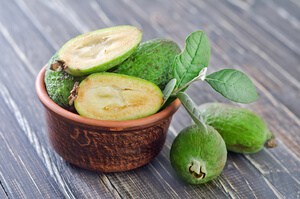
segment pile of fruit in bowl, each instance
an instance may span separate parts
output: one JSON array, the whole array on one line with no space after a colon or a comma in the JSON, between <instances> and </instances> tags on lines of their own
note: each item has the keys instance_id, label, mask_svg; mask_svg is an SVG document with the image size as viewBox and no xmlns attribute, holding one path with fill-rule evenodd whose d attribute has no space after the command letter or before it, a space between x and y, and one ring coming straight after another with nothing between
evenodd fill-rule
<instances>
[{"instance_id":1,"label":"pile of fruit in bowl","mask_svg":"<svg viewBox=\"0 0 300 199\"><path fill-rule=\"evenodd\" d=\"M263 120L254 113L248 110L219 103L207 104L197 107L185 91L193 82L200 81L208 83L212 88L225 97L232 101L242 103L249 103L255 101L258 96L252 81L242 72L234 69L225 69L206 75L210 57L210 43L205 33L199 30L191 33L186 39L184 49L180 49L174 41L160 38L142 42L142 31L136 27L125 25L101 29L80 35L66 42L51 58L40 74L36 82L37 93L47 111L46 115L50 140L56 151L65 159L73 164L88 169L106 172L126 171L145 165L157 155L163 146L172 116L178 108L181 102L193 120L194 124L182 130L175 139L170 152L170 161L175 170L182 179L190 183L197 184L207 182L220 174L225 166L228 150L241 153L251 153L259 151L272 136Z\"/></svg>"}]
</instances>

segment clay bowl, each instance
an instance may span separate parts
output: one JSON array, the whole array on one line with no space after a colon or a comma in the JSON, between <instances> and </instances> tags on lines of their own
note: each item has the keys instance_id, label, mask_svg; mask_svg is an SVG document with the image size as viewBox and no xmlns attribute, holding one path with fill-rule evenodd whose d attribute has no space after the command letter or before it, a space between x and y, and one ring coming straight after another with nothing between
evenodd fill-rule
<instances>
[{"instance_id":1,"label":"clay bowl","mask_svg":"<svg viewBox=\"0 0 300 199\"><path fill-rule=\"evenodd\" d=\"M152 159L158 155L164 145L169 126L173 115L181 105L178 99L161 111L153 115L141 119L122 121L104 121L86 118L65 110L53 102L49 97L45 89L44 80L45 66L37 76L36 83L36 92L46 111L45 112L49 140L55 151L65 160L79 167L86 169L103 172L118 172L125 171L137 168L149 163Z\"/></svg>"}]
</instances>

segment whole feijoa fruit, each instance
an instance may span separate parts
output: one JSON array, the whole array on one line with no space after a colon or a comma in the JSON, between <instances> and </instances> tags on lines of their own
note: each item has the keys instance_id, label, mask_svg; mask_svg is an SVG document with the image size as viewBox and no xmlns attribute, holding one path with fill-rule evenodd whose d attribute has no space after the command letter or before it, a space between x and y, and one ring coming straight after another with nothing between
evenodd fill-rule
<instances>
[{"instance_id":1,"label":"whole feijoa fruit","mask_svg":"<svg viewBox=\"0 0 300 199\"><path fill-rule=\"evenodd\" d=\"M104 72L102 73L95 73L88 76L80 83L74 103L77 111L80 115L91 118L102 120L130 120L145 117L155 113L159 110L163 102L163 95L160 89L153 83L143 79L127 75Z\"/></svg>"},{"instance_id":2,"label":"whole feijoa fruit","mask_svg":"<svg viewBox=\"0 0 300 199\"><path fill-rule=\"evenodd\" d=\"M115 72L132 76L141 77L139 78L145 79L152 82L157 85L163 90L168 82L172 79L172 65L175 57L180 51L180 49L176 43L170 40L162 39L155 39L143 43L139 46L136 52L134 53L126 60L118 66Z\"/></svg>"},{"instance_id":3,"label":"whole feijoa fruit","mask_svg":"<svg viewBox=\"0 0 300 199\"><path fill-rule=\"evenodd\" d=\"M119 64L129 57L137 48L141 40L142 36L142 32L137 28L133 26L116 26L86 33L78 36L70 40L64 44L58 52L58 58L63 65L65 70L70 74L74 76L82 76L97 72L105 71Z\"/></svg>"},{"instance_id":4,"label":"whole feijoa fruit","mask_svg":"<svg viewBox=\"0 0 300 199\"><path fill-rule=\"evenodd\" d=\"M247 109L235 106L222 103L207 103L202 105L198 108L202 116L207 124L213 126L220 134L223 138L226 144L227 149L234 152L241 153L254 153L260 151L264 146L266 142L272 138L272 135L267 126L264 120L258 115L251 111Z\"/></svg>"},{"instance_id":5,"label":"whole feijoa fruit","mask_svg":"<svg viewBox=\"0 0 300 199\"><path fill-rule=\"evenodd\" d=\"M49 96L55 103L64 108L72 111L74 110L72 104L69 100L70 93L74 86L74 84L78 83L84 78L82 77L75 77L65 72L62 67L58 60L57 55L56 53L48 62L45 73L44 79L46 90Z\"/></svg>"},{"instance_id":6,"label":"whole feijoa fruit","mask_svg":"<svg viewBox=\"0 0 300 199\"><path fill-rule=\"evenodd\" d=\"M186 128L181 131L175 139L171 146L170 155L170 159L172 167L174 168L176 172L182 179L188 183L193 184L199 184L207 182L215 178L220 175L225 165L227 158L227 152L225 144L221 136L213 127L207 126L207 133L200 128L195 125Z\"/></svg>"}]
</instances>

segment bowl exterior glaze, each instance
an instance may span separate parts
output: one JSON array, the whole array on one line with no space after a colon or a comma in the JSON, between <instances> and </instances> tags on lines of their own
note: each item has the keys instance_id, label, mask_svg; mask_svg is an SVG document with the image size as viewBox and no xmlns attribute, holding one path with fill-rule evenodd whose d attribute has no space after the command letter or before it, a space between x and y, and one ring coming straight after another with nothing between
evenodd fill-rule
<instances>
[{"instance_id":1,"label":"bowl exterior glaze","mask_svg":"<svg viewBox=\"0 0 300 199\"><path fill-rule=\"evenodd\" d=\"M178 99L161 111L148 117L135 120L121 121L103 121L86 118L80 116L64 109L55 104L48 96L44 84L44 80L45 66L40 72L36 80L36 91L39 98L45 108L45 113L49 139L51 144L56 152L64 159L72 164L82 168L103 172L117 172L131 170L142 166L150 162L161 150L165 142L169 126L173 115L179 107L180 103Z\"/></svg>"}]
</instances>

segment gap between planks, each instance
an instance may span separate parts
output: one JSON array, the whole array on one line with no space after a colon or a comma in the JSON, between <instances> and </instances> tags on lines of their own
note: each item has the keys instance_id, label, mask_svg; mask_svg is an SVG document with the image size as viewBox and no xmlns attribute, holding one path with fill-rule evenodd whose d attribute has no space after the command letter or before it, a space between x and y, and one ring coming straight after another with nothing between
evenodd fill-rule
<instances>
[{"instance_id":1,"label":"gap between planks","mask_svg":"<svg viewBox=\"0 0 300 199\"><path fill-rule=\"evenodd\" d=\"M8 195L8 194L1 180L0 181L0 193L1 191L0 197L3 192L7 198L9 198Z\"/></svg>"},{"instance_id":2,"label":"gap between planks","mask_svg":"<svg viewBox=\"0 0 300 199\"><path fill-rule=\"evenodd\" d=\"M121 194L111 181L105 174L99 174L99 176L98 174L99 178L101 181L112 194L114 197L114 198L118 199L123 198Z\"/></svg>"}]
</instances>

